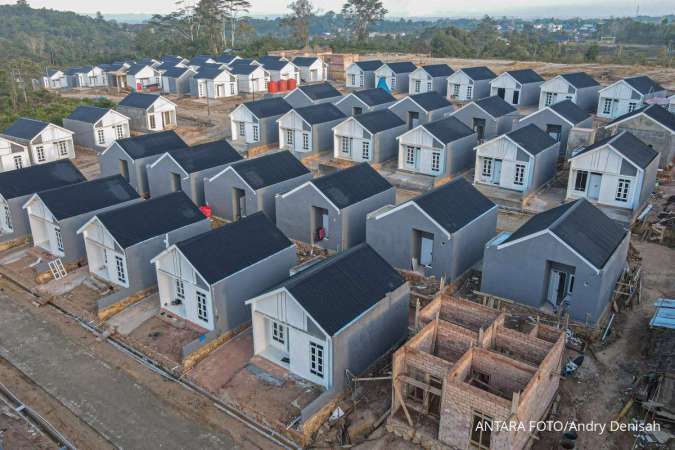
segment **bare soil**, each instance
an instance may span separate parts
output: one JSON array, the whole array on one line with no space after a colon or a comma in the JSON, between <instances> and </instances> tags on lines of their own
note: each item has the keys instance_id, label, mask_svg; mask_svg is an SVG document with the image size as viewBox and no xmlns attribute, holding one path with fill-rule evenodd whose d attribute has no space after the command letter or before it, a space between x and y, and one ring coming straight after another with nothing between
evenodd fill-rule
<instances>
[{"instance_id":1,"label":"bare soil","mask_svg":"<svg viewBox=\"0 0 675 450\"><path fill-rule=\"evenodd\" d=\"M169 358L179 364L182 362L182 350L183 346L193 341L199 337L200 333L190 328L178 328L155 316L146 321L133 331L129 336L132 340L136 341Z\"/></svg>"}]
</instances>

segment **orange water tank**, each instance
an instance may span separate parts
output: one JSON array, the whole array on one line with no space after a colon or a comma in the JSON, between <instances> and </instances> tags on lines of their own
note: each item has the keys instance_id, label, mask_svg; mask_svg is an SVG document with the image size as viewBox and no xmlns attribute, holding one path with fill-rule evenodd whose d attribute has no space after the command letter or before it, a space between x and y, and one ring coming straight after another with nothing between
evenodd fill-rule
<instances>
[{"instance_id":1,"label":"orange water tank","mask_svg":"<svg viewBox=\"0 0 675 450\"><path fill-rule=\"evenodd\" d=\"M268 86L268 90L270 93L274 93L278 92L279 88L278 82L276 81L269 81Z\"/></svg>"},{"instance_id":2,"label":"orange water tank","mask_svg":"<svg viewBox=\"0 0 675 450\"><path fill-rule=\"evenodd\" d=\"M287 80L283 80L283 79L279 81L279 91L287 91L288 89L288 85Z\"/></svg>"},{"instance_id":3,"label":"orange water tank","mask_svg":"<svg viewBox=\"0 0 675 450\"><path fill-rule=\"evenodd\" d=\"M287 84L287 86L288 90L292 90L296 88L297 84L297 83L296 79L292 78L294 79L288 79Z\"/></svg>"}]
</instances>

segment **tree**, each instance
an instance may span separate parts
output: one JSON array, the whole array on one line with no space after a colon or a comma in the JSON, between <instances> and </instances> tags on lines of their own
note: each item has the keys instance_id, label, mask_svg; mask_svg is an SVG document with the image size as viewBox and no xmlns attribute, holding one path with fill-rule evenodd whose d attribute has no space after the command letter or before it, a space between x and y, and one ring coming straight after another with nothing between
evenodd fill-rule
<instances>
[{"instance_id":1,"label":"tree","mask_svg":"<svg viewBox=\"0 0 675 450\"><path fill-rule=\"evenodd\" d=\"M299 42L306 46L309 44L309 23L311 16L315 14L315 9L310 0L295 0L287 6L291 10L291 14L285 18L282 23L287 26L293 29L294 38Z\"/></svg>"},{"instance_id":2,"label":"tree","mask_svg":"<svg viewBox=\"0 0 675 450\"><path fill-rule=\"evenodd\" d=\"M29 7L27 0L17 0L16 5L18 6L25 7Z\"/></svg>"},{"instance_id":3,"label":"tree","mask_svg":"<svg viewBox=\"0 0 675 450\"><path fill-rule=\"evenodd\" d=\"M347 0L342 9L342 15L353 24L356 36L360 40L365 40L368 36L368 26L373 23L382 20L388 11L384 7L382 1L378 0Z\"/></svg>"},{"instance_id":4,"label":"tree","mask_svg":"<svg viewBox=\"0 0 675 450\"><path fill-rule=\"evenodd\" d=\"M584 55L584 59L587 61L591 62L596 61L597 58L599 54L599 47L596 43L592 43L587 49Z\"/></svg>"},{"instance_id":5,"label":"tree","mask_svg":"<svg viewBox=\"0 0 675 450\"><path fill-rule=\"evenodd\" d=\"M251 3L247 0L222 0L223 6L223 33L225 33L225 22L228 22L230 27L230 45L232 49L236 48L235 43L236 30L238 21L241 19L240 15L249 11L251 7Z\"/></svg>"}]
</instances>

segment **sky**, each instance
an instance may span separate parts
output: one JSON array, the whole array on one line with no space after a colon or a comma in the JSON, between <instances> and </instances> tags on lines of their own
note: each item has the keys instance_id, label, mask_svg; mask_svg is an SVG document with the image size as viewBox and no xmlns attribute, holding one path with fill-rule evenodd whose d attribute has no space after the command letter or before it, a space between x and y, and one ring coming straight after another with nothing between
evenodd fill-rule
<instances>
[{"instance_id":1,"label":"sky","mask_svg":"<svg viewBox=\"0 0 675 450\"><path fill-rule=\"evenodd\" d=\"M640 13L644 15L654 15L675 14L675 1L670 0L488 0L382 0L390 16L405 17L438 16L459 17L478 17L486 14L494 16L515 16L527 18L540 17L585 17L634 16L636 9L636 1L640 2ZM174 0L144 0L141 8L139 0L118 0L97 3L90 0L28 0L30 5L35 8L43 7L61 10L69 10L81 13L93 13L100 9L101 13L114 14L139 13L137 14L168 13L174 6ZM287 0L251 0L253 6L251 14L263 15L282 14L286 12ZM339 10L343 0L312 0L320 11ZM15 0L0 0L0 4L15 3Z\"/></svg>"}]
</instances>

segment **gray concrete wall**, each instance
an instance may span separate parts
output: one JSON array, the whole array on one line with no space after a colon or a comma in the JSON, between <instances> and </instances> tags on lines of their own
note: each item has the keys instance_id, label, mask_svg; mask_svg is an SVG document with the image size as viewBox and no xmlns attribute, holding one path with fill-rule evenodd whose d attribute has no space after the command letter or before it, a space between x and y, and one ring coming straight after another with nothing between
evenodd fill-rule
<instances>
[{"instance_id":1,"label":"gray concrete wall","mask_svg":"<svg viewBox=\"0 0 675 450\"><path fill-rule=\"evenodd\" d=\"M129 177L128 181L141 196L150 195L146 166L155 162L162 154L154 155L146 158L132 159L126 153L115 143L99 156L99 163L102 177L116 175L122 175L120 168L120 160L126 161L129 169Z\"/></svg>"},{"instance_id":2,"label":"gray concrete wall","mask_svg":"<svg viewBox=\"0 0 675 450\"><path fill-rule=\"evenodd\" d=\"M555 176L557 167L557 162L559 155L559 149L560 143L556 143L556 144L536 155L531 161L534 165L532 172L532 178L525 192L527 193L531 192L544 184L550 180Z\"/></svg>"},{"instance_id":3,"label":"gray concrete wall","mask_svg":"<svg viewBox=\"0 0 675 450\"><path fill-rule=\"evenodd\" d=\"M149 164L146 170L148 186L148 191L151 197L155 197L174 192L171 179L171 174L174 173L180 177L180 189L192 199L191 185L189 175L186 175L180 166L171 158L166 157L153 166Z\"/></svg>"},{"instance_id":4,"label":"gray concrete wall","mask_svg":"<svg viewBox=\"0 0 675 450\"><path fill-rule=\"evenodd\" d=\"M640 116L631 118L621 123L610 128L612 131L619 132L625 130L630 132L636 137L660 153L660 159L659 166L664 169L675 157L675 136L662 126L656 123L652 119L648 119L640 115Z\"/></svg>"},{"instance_id":5,"label":"gray concrete wall","mask_svg":"<svg viewBox=\"0 0 675 450\"><path fill-rule=\"evenodd\" d=\"M642 207L648 200L650 195L655 189L656 183L656 178L658 169L659 161L658 157L654 159L644 171L643 175L644 177L642 185L639 196L639 201L636 205L634 212L639 211Z\"/></svg>"},{"instance_id":6,"label":"gray concrete wall","mask_svg":"<svg viewBox=\"0 0 675 450\"><path fill-rule=\"evenodd\" d=\"M423 124L436 120L438 120L451 114L454 110L454 106L450 105L449 106L432 111L427 112L407 97L406 96L405 100L389 108L394 113L407 123L410 112L416 112L420 115L416 125Z\"/></svg>"},{"instance_id":7,"label":"gray concrete wall","mask_svg":"<svg viewBox=\"0 0 675 450\"><path fill-rule=\"evenodd\" d=\"M521 119L517 124L516 129L521 128L530 124L533 124L543 131L546 132L548 126L552 125L561 126L561 133L559 142L560 144L559 149L561 153L559 157L564 157L568 138L572 125L549 109L541 109L534 115L528 118Z\"/></svg>"},{"instance_id":8,"label":"gray concrete wall","mask_svg":"<svg viewBox=\"0 0 675 450\"><path fill-rule=\"evenodd\" d=\"M598 103L599 95L599 91L603 86L598 85L584 88L577 89L576 100L576 104L582 109L588 112L595 113Z\"/></svg>"},{"instance_id":9,"label":"gray concrete wall","mask_svg":"<svg viewBox=\"0 0 675 450\"><path fill-rule=\"evenodd\" d=\"M473 149L477 144L477 135L475 133L452 142L446 145L446 168L445 175L448 176L455 175L475 165L475 154Z\"/></svg>"},{"instance_id":10,"label":"gray concrete wall","mask_svg":"<svg viewBox=\"0 0 675 450\"><path fill-rule=\"evenodd\" d=\"M274 223L276 216L275 198L277 194L285 193L313 178L313 174L311 172L301 176L280 182L276 184L264 187L258 191L257 201L259 210L262 210Z\"/></svg>"},{"instance_id":11,"label":"gray concrete wall","mask_svg":"<svg viewBox=\"0 0 675 450\"><path fill-rule=\"evenodd\" d=\"M543 82L529 83L523 84L520 93L518 106L523 106L538 105L539 101L540 93L540 87Z\"/></svg>"},{"instance_id":12,"label":"gray concrete wall","mask_svg":"<svg viewBox=\"0 0 675 450\"><path fill-rule=\"evenodd\" d=\"M488 140L510 130L500 130L500 128L507 128L501 119L499 124L495 119L474 104L469 104L463 108L452 113L452 116L459 120L467 126L473 129L473 119L476 118L485 120L484 140Z\"/></svg>"},{"instance_id":13,"label":"gray concrete wall","mask_svg":"<svg viewBox=\"0 0 675 450\"><path fill-rule=\"evenodd\" d=\"M407 131L408 128L406 124L400 126L388 129L373 135L372 142L371 157L370 162L378 163L397 157L398 153L398 142L396 138Z\"/></svg>"},{"instance_id":14,"label":"gray concrete wall","mask_svg":"<svg viewBox=\"0 0 675 450\"><path fill-rule=\"evenodd\" d=\"M22 206L31 198L33 194L29 194L24 196L14 198L7 201L10 211L13 231L9 233L4 232L0 234L0 243L9 241L25 237L31 234L30 225L27 212Z\"/></svg>"},{"instance_id":15,"label":"gray concrete wall","mask_svg":"<svg viewBox=\"0 0 675 450\"><path fill-rule=\"evenodd\" d=\"M366 219L368 214L384 206L395 203L396 199L396 191L394 187L363 200L362 201L349 206L343 210L343 225L342 248L339 250L345 250L366 241Z\"/></svg>"},{"instance_id":16,"label":"gray concrete wall","mask_svg":"<svg viewBox=\"0 0 675 450\"><path fill-rule=\"evenodd\" d=\"M309 106L313 104L312 100L305 95L302 91L298 90L294 90L283 98L294 108L298 108L306 106Z\"/></svg>"},{"instance_id":17,"label":"gray concrete wall","mask_svg":"<svg viewBox=\"0 0 675 450\"><path fill-rule=\"evenodd\" d=\"M131 130L140 131L150 131L147 127L147 113L144 109L138 108L134 108L118 105L116 108L116 110L130 119L129 125Z\"/></svg>"},{"instance_id":18,"label":"gray concrete wall","mask_svg":"<svg viewBox=\"0 0 675 450\"><path fill-rule=\"evenodd\" d=\"M74 132L73 138L74 144L92 149L96 149L97 146L94 134L94 128L93 124L65 118L63 120L63 127Z\"/></svg>"},{"instance_id":19,"label":"gray concrete wall","mask_svg":"<svg viewBox=\"0 0 675 450\"><path fill-rule=\"evenodd\" d=\"M213 215L226 220L230 221L234 220L233 209L233 188L245 190L245 199L247 214L251 214L258 211L257 193L249 188L239 177L229 170L212 181L205 180L205 201L208 206L212 208Z\"/></svg>"}]
</instances>

